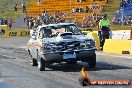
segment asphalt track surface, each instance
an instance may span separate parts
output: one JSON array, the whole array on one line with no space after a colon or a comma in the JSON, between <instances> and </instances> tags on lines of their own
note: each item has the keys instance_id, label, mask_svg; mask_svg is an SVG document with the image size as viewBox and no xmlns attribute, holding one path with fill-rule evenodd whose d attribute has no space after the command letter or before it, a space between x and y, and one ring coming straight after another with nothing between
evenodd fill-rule
<instances>
[{"instance_id":1,"label":"asphalt track surface","mask_svg":"<svg viewBox=\"0 0 132 88\"><path fill-rule=\"evenodd\" d=\"M83 87L79 85L78 79L81 75L81 71L82 67L85 67L85 71L88 71L90 80L91 79L127 79L132 81L132 57L129 55L122 55L108 54L101 52L103 51L98 51L96 52L97 56L97 65L95 69L90 69L87 65L87 64L82 62L78 62L78 64L70 65L64 64L66 63L56 64L58 63L48 66L46 69L46 71L39 71L37 67L34 67L30 65L30 58L25 49L26 42L30 39L27 37L24 38L7 38L9 39L3 38L5 39L0 38L0 67L1 79L4 81L0 81L0 88L83 88ZM132 88L132 85L126 86L101 86L96 86L92 85L94 86L88 86L84 88L131 88Z\"/></svg>"}]
</instances>

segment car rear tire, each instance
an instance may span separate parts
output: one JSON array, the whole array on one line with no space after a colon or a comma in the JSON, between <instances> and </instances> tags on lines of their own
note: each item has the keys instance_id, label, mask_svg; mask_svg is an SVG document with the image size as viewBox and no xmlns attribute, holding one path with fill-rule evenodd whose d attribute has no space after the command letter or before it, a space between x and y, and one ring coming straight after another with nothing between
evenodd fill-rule
<instances>
[{"instance_id":1,"label":"car rear tire","mask_svg":"<svg viewBox=\"0 0 132 88\"><path fill-rule=\"evenodd\" d=\"M95 68L96 64L96 54L95 54L91 56L90 55L88 62L89 67L91 68Z\"/></svg>"},{"instance_id":2,"label":"car rear tire","mask_svg":"<svg viewBox=\"0 0 132 88\"><path fill-rule=\"evenodd\" d=\"M45 60L43 58L39 58L37 61L38 65L38 69L41 71L45 71Z\"/></svg>"}]
</instances>

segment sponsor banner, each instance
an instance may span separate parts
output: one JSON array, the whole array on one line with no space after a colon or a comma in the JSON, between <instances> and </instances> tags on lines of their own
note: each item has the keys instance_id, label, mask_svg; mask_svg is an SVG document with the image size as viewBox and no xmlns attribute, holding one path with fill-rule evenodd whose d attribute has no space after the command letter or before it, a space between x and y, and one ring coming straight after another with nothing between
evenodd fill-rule
<instances>
[{"instance_id":1,"label":"sponsor banner","mask_svg":"<svg viewBox=\"0 0 132 88\"><path fill-rule=\"evenodd\" d=\"M13 31L9 31L8 33L8 36L29 36L30 34L30 32L26 30L17 30Z\"/></svg>"},{"instance_id":2,"label":"sponsor banner","mask_svg":"<svg viewBox=\"0 0 132 88\"><path fill-rule=\"evenodd\" d=\"M29 36L30 35L30 31L28 30L6 30L4 34L2 36L3 38L14 37L22 37Z\"/></svg>"},{"instance_id":3,"label":"sponsor banner","mask_svg":"<svg viewBox=\"0 0 132 88\"><path fill-rule=\"evenodd\" d=\"M5 25L0 25L0 35L2 38L15 37L22 37L29 36L30 35L30 31L27 29L21 29L17 30L19 29L13 30L14 29L10 30L6 28L8 27Z\"/></svg>"}]
</instances>

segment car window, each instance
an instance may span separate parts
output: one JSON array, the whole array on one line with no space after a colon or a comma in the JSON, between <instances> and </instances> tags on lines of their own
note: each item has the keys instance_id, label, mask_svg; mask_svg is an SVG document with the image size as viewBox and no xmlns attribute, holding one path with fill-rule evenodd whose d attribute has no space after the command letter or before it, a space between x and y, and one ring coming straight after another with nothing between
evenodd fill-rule
<instances>
[{"instance_id":1,"label":"car window","mask_svg":"<svg viewBox=\"0 0 132 88\"><path fill-rule=\"evenodd\" d=\"M52 37L57 36L59 33L70 32L75 35L79 35L83 33L74 25L58 25L56 26L50 26L44 27L40 29L40 33L39 36L43 38Z\"/></svg>"}]
</instances>

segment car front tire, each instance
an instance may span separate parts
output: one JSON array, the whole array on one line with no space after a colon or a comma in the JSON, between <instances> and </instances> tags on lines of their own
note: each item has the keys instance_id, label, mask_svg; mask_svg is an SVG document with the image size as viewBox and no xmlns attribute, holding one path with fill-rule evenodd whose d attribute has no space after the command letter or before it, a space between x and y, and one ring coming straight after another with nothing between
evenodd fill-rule
<instances>
[{"instance_id":1,"label":"car front tire","mask_svg":"<svg viewBox=\"0 0 132 88\"><path fill-rule=\"evenodd\" d=\"M91 56L90 56L88 60L88 64L90 68L95 68L96 64L96 54L95 54Z\"/></svg>"},{"instance_id":2,"label":"car front tire","mask_svg":"<svg viewBox=\"0 0 132 88\"><path fill-rule=\"evenodd\" d=\"M40 58L37 60L38 64L38 69L41 71L45 71L45 60L42 58Z\"/></svg>"}]
</instances>

